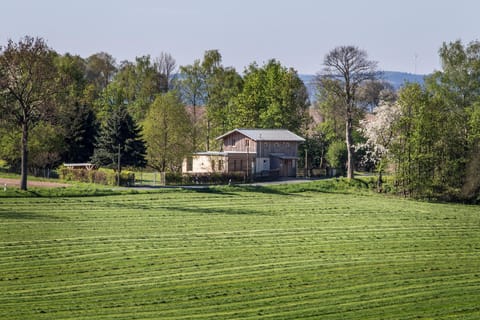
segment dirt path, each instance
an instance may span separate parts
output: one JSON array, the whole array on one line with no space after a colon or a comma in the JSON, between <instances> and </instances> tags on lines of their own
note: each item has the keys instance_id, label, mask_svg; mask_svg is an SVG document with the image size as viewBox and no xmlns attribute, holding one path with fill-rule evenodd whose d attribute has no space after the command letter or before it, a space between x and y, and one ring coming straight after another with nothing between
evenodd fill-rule
<instances>
[{"instance_id":1,"label":"dirt path","mask_svg":"<svg viewBox=\"0 0 480 320\"><path fill-rule=\"evenodd\" d=\"M30 187L44 187L48 188L57 187L69 187L70 185L68 184L52 182L42 181L27 181L27 185ZM16 179L2 178L0 178L0 186L2 189L5 185L12 187L12 186L19 187L20 185L20 180Z\"/></svg>"}]
</instances>

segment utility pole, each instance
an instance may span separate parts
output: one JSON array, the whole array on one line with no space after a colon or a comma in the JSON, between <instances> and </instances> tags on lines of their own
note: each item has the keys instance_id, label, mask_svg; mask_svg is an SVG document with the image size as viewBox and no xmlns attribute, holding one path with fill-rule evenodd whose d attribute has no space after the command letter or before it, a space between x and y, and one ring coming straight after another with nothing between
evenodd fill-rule
<instances>
[{"instance_id":1,"label":"utility pole","mask_svg":"<svg viewBox=\"0 0 480 320\"><path fill-rule=\"evenodd\" d=\"M304 175L306 179L308 176L308 151L309 150L305 149L305 159L304 164L305 168L304 172L305 171Z\"/></svg>"},{"instance_id":2,"label":"utility pole","mask_svg":"<svg viewBox=\"0 0 480 320\"><path fill-rule=\"evenodd\" d=\"M117 177L118 175L117 182L117 186L120 186L120 174L121 166L120 162L121 158L120 150L121 146L119 143L118 148L118 157L117 162L118 160L117 167Z\"/></svg>"},{"instance_id":3,"label":"utility pole","mask_svg":"<svg viewBox=\"0 0 480 320\"><path fill-rule=\"evenodd\" d=\"M248 183L249 181L249 169L250 165L249 158L249 141L247 138L246 142L247 158L247 164L246 179Z\"/></svg>"}]
</instances>

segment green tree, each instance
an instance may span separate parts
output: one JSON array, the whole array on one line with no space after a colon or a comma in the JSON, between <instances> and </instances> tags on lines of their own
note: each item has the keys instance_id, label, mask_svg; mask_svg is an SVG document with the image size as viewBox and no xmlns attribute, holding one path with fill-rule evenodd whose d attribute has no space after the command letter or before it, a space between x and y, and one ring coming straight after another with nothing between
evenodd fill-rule
<instances>
[{"instance_id":1,"label":"green tree","mask_svg":"<svg viewBox=\"0 0 480 320\"><path fill-rule=\"evenodd\" d=\"M197 108L205 103L206 92L205 75L200 60L195 60L192 65L182 66L180 68L180 73L177 85L178 90L185 104L192 107L192 119L193 127L190 136L193 151L197 151L199 148L199 142L201 139L203 129L198 112Z\"/></svg>"},{"instance_id":2,"label":"green tree","mask_svg":"<svg viewBox=\"0 0 480 320\"><path fill-rule=\"evenodd\" d=\"M221 67L216 69L214 75L208 80L209 96L208 94L207 113L210 131L209 129L210 144L213 139L234 128L233 124L235 117L232 107L232 100L242 91L243 83L243 79L233 67Z\"/></svg>"},{"instance_id":3,"label":"green tree","mask_svg":"<svg viewBox=\"0 0 480 320\"><path fill-rule=\"evenodd\" d=\"M339 169L343 172L345 170L347 158L347 150L345 142L340 140L334 140L329 146L326 155L326 159L332 168Z\"/></svg>"},{"instance_id":4,"label":"green tree","mask_svg":"<svg viewBox=\"0 0 480 320\"><path fill-rule=\"evenodd\" d=\"M469 151L467 165L466 164L465 180L462 186L461 195L464 199L470 199L473 201L480 202L480 102L475 102L473 105L467 108L468 118L468 131L469 133L468 142L470 146Z\"/></svg>"},{"instance_id":5,"label":"green tree","mask_svg":"<svg viewBox=\"0 0 480 320\"><path fill-rule=\"evenodd\" d=\"M232 101L234 109L231 115L235 117L232 122L236 127L267 128L284 128L299 133L305 128L309 120L307 109L310 105L306 88L296 71L292 68L288 69L275 60L271 60L261 68L254 63L249 66L245 73L244 78L243 91Z\"/></svg>"},{"instance_id":6,"label":"green tree","mask_svg":"<svg viewBox=\"0 0 480 320\"><path fill-rule=\"evenodd\" d=\"M60 88L55 97L55 103L57 106L57 117L59 126L58 130L62 132L64 139L62 154L62 160L66 162L71 162L78 163L87 162L93 154L95 139L98 129L96 118L93 108L93 102L92 98L89 94L88 83L86 79L86 64L85 60L78 56L73 56L69 54L57 57L56 62L58 70L58 80Z\"/></svg>"},{"instance_id":7,"label":"green tree","mask_svg":"<svg viewBox=\"0 0 480 320\"><path fill-rule=\"evenodd\" d=\"M439 51L443 70L436 72L426 79L425 89L412 85L408 86L401 92L399 102L404 109L400 125L402 138L399 143L400 147L396 149L399 167L397 177L405 192L414 196L450 199L471 199L476 197L480 183L480 178L474 173L478 171L479 149L478 140L475 136L476 126L476 107L480 100L480 42L473 42L466 46L459 41L444 44Z\"/></svg>"},{"instance_id":8,"label":"green tree","mask_svg":"<svg viewBox=\"0 0 480 320\"><path fill-rule=\"evenodd\" d=\"M396 134L398 137L394 142L391 149L395 157L396 163L396 176L398 184L405 195L418 196L427 196L432 197L434 188L434 184L436 160L436 150L439 131L438 130L440 115L439 110L432 100L428 92L418 84L408 84L400 91L398 102L401 109L401 114L396 127L398 131Z\"/></svg>"},{"instance_id":9,"label":"green tree","mask_svg":"<svg viewBox=\"0 0 480 320\"><path fill-rule=\"evenodd\" d=\"M64 144L64 138L62 130L60 130L59 126L48 122L41 121L39 124L32 129L32 134L29 143L29 159L30 171L35 172L36 169L52 169L57 166L60 162Z\"/></svg>"},{"instance_id":10,"label":"green tree","mask_svg":"<svg viewBox=\"0 0 480 320\"><path fill-rule=\"evenodd\" d=\"M195 60L193 64L180 67L180 74L177 86L184 102L192 108L192 121L194 125L192 132L191 139L195 150L199 149L202 144L200 141L205 141L205 149L210 150L211 143L217 143L214 139L217 136L232 128L232 118L231 101L240 91L242 87L242 78L233 67L224 67L222 64L222 56L218 50L206 50L202 60ZM199 106L206 108L200 113L204 116L199 117Z\"/></svg>"},{"instance_id":11,"label":"green tree","mask_svg":"<svg viewBox=\"0 0 480 320\"><path fill-rule=\"evenodd\" d=\"M358 98L359 106L363 109L369 112L373 112L374 108L378 107L381 102L394 102L396 99L396 95L394 87L388 82L384 80L369 80L371 81L366 81L359 87L358 92Z\"/></svg>"},{"instance_id":12,"label":"green tree","mask_svg":"<svg viewBox=\"0 0 480 320\"><path fill-rule=\"evenodd\" d=\"M104 166L121 170L122 166L144 167L146 164L145 156L146 150L145 144L141 137L141 129L130 115L125 105L121 105L110 113L106 121L102 126L91 161L98 166Z\"/></svg>"},{"instance_id":13,"label":"green tree","mask_svg":"<svg viewBox=\"0 0 480 320\"><path fill-rule=\"evenodd\" d=\"M160 93L160 78L155 66L148 55L135 58L135 62L123 61L119 70L112 81L103 93L107 100L110 101L117 99L120 95L122 101L120 102L126 105L131 116L138 122L143 121L150 105L154 100L156 95Z\"/></svg>"},{"instance_id":14,"label":"green tree","mask_svg":"<svg viewBox=\"0 0 480 320\"><path fill-rule=\"evenodd\" d=\"M192 127L189 117L179 97L173 90L165 94L157 96L154 102L151 106L143 124L144 130L144 136L147 146L147 158L149 166L160 171L177 171L181 168L182 160L192 149L190 142L186 137L191 133Z\"/></svg>"},{"instance_id":15,"label":"green tree","mask_svg":"<svg viewBox=\"0 0 480 320\"><path fill-rule=\"evenodd\" d=\"M70 110L62 115L62 122L63 124L65 149L62 158L65 162L76 163L81 163L88 162L93 154L96 139L99 129L95 114L92 108L86 105L75 104Z\"/></svg>"},{"instance_id":16,"label":"green tree","mask_svg":"<svg viewBox=\"0 0 480 320\"><path fill-rule=\"evenodd\" d=\"M89 56L86 60L86 72L85 76L88 82L92 84L94 88L97 97L101 91L108 86L117 71L115 59L109 54L105 52L100 52Z\"/></svg>"},{"instance_id":17,"label":"green tree","mask_svg":"<svg viewBox=\"0 0 480 320\"><path fill-rule=\"evenodd\" d=\"M333 93L338 87L338 86L335 80L325 78L320 75L315 80L317 89L316 92L316 96L315 107L318 108L323 118L323 126L328 128L328 132L332 136L330 140L340 139L345 140L345 111L342 107L343 101L340 96Z\"/></svg>"},{"instance_id":18,"label":"green tree","mask_svg":"<svg viewBox=\"0 0 480 320\"><path fill-rule=\"evenodd\" d=\"M317 129L318 130L314 130L311 135L305 136L305 142L299 146L299 168L305 168L305 161L307 161L307 168L325 168L325 162L326 152L328 149L329 142L326 133L322 131Z\"/></svg>"},{"instance_id":19,"label":"green tree","mask_svg":"<svg viewBox=\"0 0 480 320\"><path fill-rule=\"evenodd\" d=\"M233 67L225 67L221 64L222 58L218 50L209 50L205 52L203 60L201 64L204 73L205 89L205 95L204 99L207 112L206 123L206 144L207 150L210 150L210 144L215 142L214 138L234 128L231 123L232 113L229 107L231 100L239 94L242 88L243 80Z\"/></svg>"},{"instance_id":20,"label":"green tree","mask_svg":"<svg viewBox=\"0 0 480 320\"><path fill-rule=\"evenodd\" d=\"M459 41L444 43L439 52L442 63L443 70L436 72L425 80L425 87L410 84L400 92L399 103L402 108L402 116L398 125L399 138L394 149L397 166L397 181L405 194L420 197L451 199L465 199L478 202L480 187L480 152L478 134L478 106L480 102L480 43L476 41L465 46Z\"/></svg>"},{"instance_id":21,"label":"green tree","mask_svg":"<svg viewBox=\"0 0 480 320\"><path fill-rule=\"evenodd\" d=\"M472 134L471 119L472 113L469 113L480 100L480 50L480 42L476 41L464 45L459 41L444 43L439 51L443 71L438 71L426 80L427 88L439 109L440 115L438 126L438 139L436 143L436 151L437 155L436 166L435 184L442 187L446 192L455 193L468 181L473 179L466 174L466 169L478 160L476 155L477 143L471 139Z\"/></svg>"},{"instance_id":22,"label":"green tree","mask_svg":"<svg viewBox=\"0 0 480 320\"><path fill-rule=\"evenodd\" d=\"M20 169L21 165L21 132L18 128L12 121L0 120L0 159L6 162L9 167L16 170Z\"/></svg>"},{"instance_id":23,"label":"green tree","mask_svg":"<svg viewBox=\"0 0 480 320\"><path fill-rule=\"evenodd\" d=\"M377 73L376 69L377 63L369 60L366 52L354 46L340 46L329 52L325 57L323 62L324 68L320 74L318 83L320 87L321 100L330 101L335 104L330 108L339 108L338 112L343 118L345 125L345 140L347 148L348 159L347 164L347 178L353 178L354 174L354 147L353 134L355 122L357 120L361 110L358 100L358 95L359 89L365 82L375 80Z\"/></svg>"},{"instance_id":24,"label":"green tree","mask_svg":"<svg viewBox=\"0 0 480 320\"><path fill-rule=\"evenodd\" d=\"M9 40L6 47L2 47L0 53L0 93L3 97L4 103L0 105L2 118L7 118L14 121L21 129L22 134L21 143L21 178L20 189L27 190L28 149L29 134L32 128L40 122L40 120L45 119L51 115L51 101L57 89L56 77L57 73L54 62L56 54L53 50L49 48L43 39L26 36L17 43Z\"/></svg>"}]
</instances>

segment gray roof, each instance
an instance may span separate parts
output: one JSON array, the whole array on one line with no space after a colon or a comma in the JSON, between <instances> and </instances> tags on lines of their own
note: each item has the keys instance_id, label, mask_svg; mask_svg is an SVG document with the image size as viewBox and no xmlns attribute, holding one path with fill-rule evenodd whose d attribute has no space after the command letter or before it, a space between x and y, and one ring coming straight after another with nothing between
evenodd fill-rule
<instances>
[{"instance_id":1,"label":"gray roof","mask_svg":"<svg viewBox=\"0 0 480 320\"><path fill-rule=\"evenodd\" d=\"M305 141L305 139L295 134L288 130L284 129L235 129L228 132L215 139L219 140L235 132L237 132L255 141L286 141L301 142Z\"/></svg>"}]
</instances>

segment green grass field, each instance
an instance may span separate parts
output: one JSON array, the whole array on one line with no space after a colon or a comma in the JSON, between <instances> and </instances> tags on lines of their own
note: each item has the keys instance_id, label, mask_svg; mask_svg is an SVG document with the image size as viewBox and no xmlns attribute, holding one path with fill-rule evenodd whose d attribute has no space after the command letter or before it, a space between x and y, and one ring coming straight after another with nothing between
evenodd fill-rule
<instances>
[{"instance_id":1,"label":"green grass field","mask_svg":"<svg viewBox=\"0 0 480 320\"><path fill-rule=\"evenodd\" d=\"M480 207L449 204L435 204L362 193L319 192L313 183L306 187L277 187L257 189L221 188L209 192L172 190L147 194L129 194L93 197L23 197L0 198L0 319L480 319Z\"/></svg>"}]
</instances>

